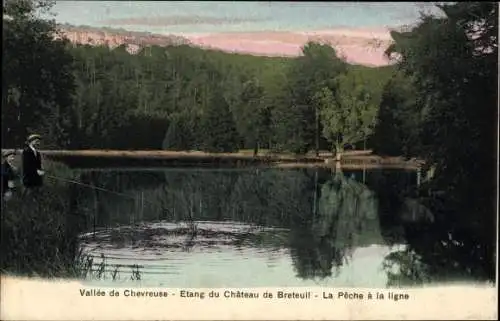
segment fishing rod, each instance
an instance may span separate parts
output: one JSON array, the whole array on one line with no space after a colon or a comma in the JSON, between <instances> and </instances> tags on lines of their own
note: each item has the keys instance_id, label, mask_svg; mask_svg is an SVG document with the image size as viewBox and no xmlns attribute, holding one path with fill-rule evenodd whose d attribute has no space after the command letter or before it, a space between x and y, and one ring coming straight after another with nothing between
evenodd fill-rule
<instances>
[{"instance_id":1,"label":"fishing rod","mask_svg":"<svg viewBox=\"0 0 500 321\"><path fill-rule=\"evenodd\" d=\"M84 183L79 181L73 180L51 175L45 175L46 177L72 184L78 185L92 189L101 191L132 199L134 200L138 200L138 197L134 195L119 192L108 189L94 185ZM141 194L141 201L148 203L152 205L158 206L164 211L171 215L171 211L162 205L157 202L154 202L150 200L146 199ZM192 217L189 217L189 221L193 222Z\"/></svg>"},{"instance_id":2,"label":"fishing rod","mask_svg":"<svg viewBox=\"0 0 500 321\"><path fill-rule=\"evenodd\" d=\"M139 198L130 194L122 193L101 187L89 184L84 183L76 180L68 179L56 176L50 175L44 175L46 177L61 181L78 185L89 188L106 192L120 196L127 197L136 200ZM150 200L145 199L142 195L141 200L152 205L159 206L162 210L167 211L168 214L172 214L170 210L157 202L154 202ZM194 222L194 218L190 214L188 220L192 225ZM257 226L253 226L248 229L247 233L257 228Z\"/></svg>"},{"instance_id":3,"label":"fishing rod","mask_svg":"<svg viewBox=\"0 0 500 321\"><path fill-rule=\"evenodd\" d=\"M136 196L129 194L122 193L111 190L101 187L93 185L80 182L75 180L67 179L55 176L49 175L44 175L47 177L58 180L79 185L93 189L102 191L110 193L135 199L137 198Z\"/></svg>"}]
</instances>

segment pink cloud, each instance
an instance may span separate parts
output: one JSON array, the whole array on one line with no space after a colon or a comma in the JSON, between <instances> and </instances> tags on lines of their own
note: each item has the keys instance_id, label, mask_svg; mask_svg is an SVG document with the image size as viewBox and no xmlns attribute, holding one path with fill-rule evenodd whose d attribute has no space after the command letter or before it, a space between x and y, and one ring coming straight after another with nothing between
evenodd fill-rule
<instances>
[{"instance_id":1,"label":"pink cloud","mask_svg":"<svg viewBox=\"0 0 500 321\"><path fill-rule=\"evenodd\" d=\"M351 63L374 66L381 66L389 64L389 60L385 57L384 52L391 41L389 30L378 28L380 29L338 29L309 32L280 32L276 31L264 32L260 32L230 33L185 35L193 44L233 52L248 53L257 55L276 56L298 56L301 52L301 48L308 40L325 41L331 44Z\"/></svg>"}]
</instances>

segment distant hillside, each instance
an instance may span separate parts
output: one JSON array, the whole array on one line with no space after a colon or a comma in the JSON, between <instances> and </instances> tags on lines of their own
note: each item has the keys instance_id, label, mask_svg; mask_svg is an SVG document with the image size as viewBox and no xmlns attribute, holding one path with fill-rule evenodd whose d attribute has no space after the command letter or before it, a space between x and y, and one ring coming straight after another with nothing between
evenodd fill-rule
<instances>
[{"instance_id":1,"label":"distant hillside","mask_svg":"<svg viewBox=\"0 0 500 321\"><path fill-rule=\"evenodd\" d=\"M118 46L125 45L128 52L132 54L137 54L143 48L147 46L189 45L193 47L239 54L264 57L291 57L299 55L301 51L301 46L309 40L318 41L325 41L334 45L336 49L350 64L376 67L390 64L384 54L385 49L391 42L385 34L377 35L363 30L327 31L317 34L306 34L294 32L272 32L267 35L269 41L262 41L263 35L249 33L235 34L229 33L195 37L191 39L176 35L164 35L147 32L130 31L120 28L77 26L66 24L58 24L58 30L74 44L95 45L104 45L114 48Z\"/></svg>"},{"instance_id":2,"label":"distant hillside","mask_svg":"<svg viewBox=\"0 0 500 321\"><path fill-rule=\"evenodd\" d=\"M101 45L106 45L112 48L122 45L127 45L128 49L131 53L135 53L142 47L150 45L162 46L175 45L190 44L190 41L186 38L174 35L163 35L146 32L129 31L124 29L119 29L103 27L80 26L76 26L68 24L58 24L58 30L73 43L78 44Z\"/></svg>"}]
</instances>

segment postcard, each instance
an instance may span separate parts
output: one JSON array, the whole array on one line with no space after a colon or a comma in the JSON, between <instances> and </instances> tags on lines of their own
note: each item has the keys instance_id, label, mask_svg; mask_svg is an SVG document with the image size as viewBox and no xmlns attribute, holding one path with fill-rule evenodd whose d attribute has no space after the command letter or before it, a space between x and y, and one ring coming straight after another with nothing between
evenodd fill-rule
<instances>
[{"instance_id":1,"label":"postcard","mask_svg":"<svg viewBox=\"0 0 500 321\"><path fill-rule=\"evenodd\" d=\"M0 312L2 320L313 320L497 319L497 284L498 202L497 197L498 107L498 4L493 2L435 3L358 2L72 1L5 0L3 21L2 164L1 286Z\"/></svg>"}]
</instances>

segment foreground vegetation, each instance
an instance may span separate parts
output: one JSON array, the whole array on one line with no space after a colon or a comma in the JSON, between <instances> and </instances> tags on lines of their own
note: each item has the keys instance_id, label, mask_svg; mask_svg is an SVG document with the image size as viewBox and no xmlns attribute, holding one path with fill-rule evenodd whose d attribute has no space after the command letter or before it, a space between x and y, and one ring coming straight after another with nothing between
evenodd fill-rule
<instances>
[{"instance_id":1,"label":"foreground vegetation","mask_svg":"<svg viewBox=\"0 0 500 321\"><path fill-rule=\"evenodd\" d=\"M23 274L34 274L44 276L74 276L78 274L74 264L79 260L78 249L78 234L81 229L81 216L75 201L75 197L64 183L59 181L48 182L47 187L35 193L23 196L22 186L18 186L13 194L13 198L6 202L2 199L2 213L1 236L2 255L0 267L2 271L17 271ZM70 179L71 175L67 168L60 164L48 162L46 170L60 177Z\"/></svg>"},{"instance_id":2,"label":"foreground vegetation","mask_svg":"<svg viewBox=\"0 0 500 321\"><path fill-rule=\"evenodd\" d=\"M84 187L68 183L68 181L79 179L78 174L60 163L48 161L46 165L46 171L51 174L46 178L45 187L34 193L23 195L23 188L18 180L12 199L5 201L2 197L2 210L1 239L2 255L0 259L0 273L44 277L64 277L80 279L98 279L105 278L105 270L111 268L112 279L119 278L118 267L109 267L102 263L94 264L92 257L86 253L82 252L80 245L80 234L88 229L89 213L85 211L81 197L85 192ZM140 275L139 267L132 266L132 270L124 277L131 277L136 280Z\"/></svg>"},{"instance_id":3,"label":"foreground vegetation","mask_svg":"<svg viewBox=\"0 0 500 321\"><path fill-rule=\"evenodd\" d=\"M244 148L256 151L260 148L303 154L322 149L340 152L349 144L374 149L380 154L416 157L435 169L434 179L423 187L424 201L436 217L432 235L451 232L452 238L469 238L467 250L477 261L484 262L481 267L486 275L495 276L495 247L496 153L498 45L498 5L494 2L459 3L440 6L446 17L423 16L418 25L406 31L392 32L394 43L386 52L400 61L394 67L368 68L346 64L329 45L311 42L304 46L303 55L297 58L267 58L223 53L183 45L164 48L146 47L138 55L129 55L123 47L111 49L105 47L73 46L66 41L53 39L55 23L39 19L35 12L47 8L46 1L5 1L3 23L2 148L19 148L28 132L36 131L44 135L47 149L80 149L84 148L201 150L211 152L229 152ZM48 207L65 219L78 212L68 205L54 203L60 192L47 196L39 202L51 202L44 209L37 203L41 217L26 209L27 219L8 225L11 229L47 229L27 238L38 244L52 244L51 251L38 258L58 263L59 251L73 253L57 235L71 236L74 231L57 218L52 228L42 222ZM6 238L2 237L2 254L13 250L8 246L22 241L14 231L6 231ZM424 238L430 244L438 244L444 236ZM5 255L14 258L27 253L20 250ZM410 236L421 238L422 230ZM436 189L443 197L434 197ZM37 237L49 240L40 243Z\"/></svg>"}]
</instances>

